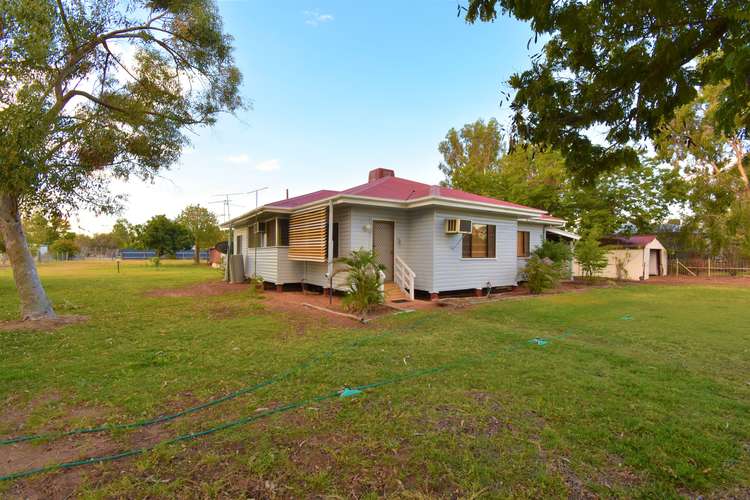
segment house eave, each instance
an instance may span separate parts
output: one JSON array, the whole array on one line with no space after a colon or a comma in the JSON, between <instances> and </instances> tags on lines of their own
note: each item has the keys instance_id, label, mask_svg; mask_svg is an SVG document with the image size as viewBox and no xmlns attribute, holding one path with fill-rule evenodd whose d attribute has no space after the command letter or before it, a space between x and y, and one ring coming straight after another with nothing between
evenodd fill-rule
<instances>
[{"instance_id":1,"label":"house eave","mask_svg":"<svg viewBox=\"0 0 750 500\"><path fill-rule=\"evenodd\" d=\"M461 208L477 210L477 209L490 212L514 215L539 216L546 214L546 211L537 209L505 206L482 202L461 200L439 196L428 196L409 201L409 208L417 208L431 205L440 206L444 206L452 208Z\"/></svg>"},{"instance_id":2,"label":"house eave","mask_svg":"<svg viewBox=\"0 0 750 500\"><path fill-rule=\"evenodd\" d=\"M263 206L236 217L222 224L221 227L226 229L237 225L263 213L277 213L290 214L294 212L332 203L336 205L349 204L407 209L419 208L427 206L435 206L482 211L510 215L531 217L525 220L554 225L557 224L561 225L565 223L536 218L547 213L542 210L530 208L510 207L481 202L460 200L439 196L429 196L403 201L384 198L345 194L337 194L332 196L303 204L293 208L287 208Z\"/></svg>"},{"instance_id":3,"label":"house eave","mask_svg":"<svg viewBox=\"0 0 750 500\"><path fill-rule=\"evenodd\" d=\"M526 223L536 224L540 224L558 227L561 227L565 225L565 221L561 220L557 220L538 218L531 218L529 219L519 219L519 222Z\"/></svg>"},{"instance_id":4,"label":"house eave","mask_svg":"<svg viewBox=\"0 0 750 500\"><path fill-rule=\"evenodd\" d=\"M268 206L262 206L257 208L229 220L219 225L221 229L229 229L256 217L266 213L281 214L291 214L294 210L287 208L283 208Z\"/></svg>"}]
</instances>

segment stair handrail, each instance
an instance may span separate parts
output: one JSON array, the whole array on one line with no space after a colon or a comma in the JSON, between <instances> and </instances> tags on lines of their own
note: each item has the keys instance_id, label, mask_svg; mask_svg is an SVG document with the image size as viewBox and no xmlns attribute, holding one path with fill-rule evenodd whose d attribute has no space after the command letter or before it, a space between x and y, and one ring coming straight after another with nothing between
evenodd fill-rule
<instances>
[{"instance_id":1,"label":"stair handrail","mask_svg":"<svg viewBox=\"0 0 750 500\"><path fill-rule=\"evenodd\" d=\"M395 264L394 269L394 282L404 293L409 295L410 300L414 301L414 280L416 275L412 269L398 256L395 256L394 260Z\"/></svg>"}]
</instances>

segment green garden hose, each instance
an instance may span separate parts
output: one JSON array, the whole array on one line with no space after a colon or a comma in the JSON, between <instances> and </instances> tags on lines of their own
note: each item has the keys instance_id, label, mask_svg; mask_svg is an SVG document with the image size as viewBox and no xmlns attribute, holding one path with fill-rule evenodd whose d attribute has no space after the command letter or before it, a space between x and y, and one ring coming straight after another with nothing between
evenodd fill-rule
<instances>
[{"instance_id":1,"label":"green garden hose","mask_svg":"<svg viewBox=\"0 0 750 500\"><path fill-rule=\"evenodd\" d=\"M102 425L88 428L80 428L67 431L18 436L0 440L0 446L15 444L25 442L54 439L76 435L99 433L116 430L130 430L168 422L203 410L237 398L243 395L248 394L289 378L296 373L300 372L318 361L329 358L337 353L360 347L373 340L399 332L404 330L392 330L388 332L359 339L317 356L311 357L292 368L282 373L252 385L247 386L222 396L192 407L174 413L126 423Z\"/></svg>"},{"instance_id":2,"label":"green garden hose","mask_svg":"<svg viewBox=\"0 0 750 500\"><path fill-rule=\"evenodd\" d=\"M447 370L452 365L445 365L440 367L414 371L407 374L373 383L331 392L318 396L286 404L266 411L227 422L217 426L200 431L177 436L148 447L137 448L110 455L106 455L91 457L74 461L58 463L0 476L0 481L6 481L24 478L40 473L63 469L68 469L86 465L103 463L143 454L153 450L158 447L170 445L199 438L211 434L245 425L270 416L299 408L303 406L343 396L346 391L356 391L357 394L363 391Z\"/></svg>"},{"instance_id":3,"label":"green garden hose","mask_svg":"<svg viewBox=\"0 0 750 500\"><path fill-rule=\"evenodd\" d=\"M275 408L227 422L201 431L180 435L153 445L141 448L136 448L111 455L104 455L67 462L57 463L0 476L0 481L9 481L56 470L69 469L86 465L110 462L133 456L141 455L161 446L166 446L195 439L225 430L242 426L273 415L293 410L309 404L315 403L339 397L349 397L357 395L365 391L411 379L441 372L468 364L477 364L482 361L475 358L465 358L441 366L413 371L404 375L354 387L350 387L290 403ZM510 345L495 352L486 354L483 358L491 358L504 351L514 351L521 345ZM226 401L229 395L193 408L204 408L216 401ZM79 429L58 435L84 434L87 429ZM100 430L88 432L99 432L124 427L104 426ZM563 338L570 335L569 331L555 338ZM138 422L132 424L121 424L125 425L138 426ZM31 436L28 440L43 438ZM179 413L186 414L190 409ZM285 373L294 372L293 368ZM251 387L262 386L261 383ZM375 339L381 335L370 337Z\"/></svg>"}]
</instances>

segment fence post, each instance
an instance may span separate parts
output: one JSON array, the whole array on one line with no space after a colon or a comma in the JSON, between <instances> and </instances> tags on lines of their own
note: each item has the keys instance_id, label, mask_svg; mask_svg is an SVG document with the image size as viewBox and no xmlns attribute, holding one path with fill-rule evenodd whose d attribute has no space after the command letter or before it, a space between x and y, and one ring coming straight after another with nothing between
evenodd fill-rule
<instances>
[{"instance_id":1,"label":"fence post","mask_svg":"<svg viewBox=\"0 0 750 500\"><path fill-rule=\"evenodd\" d=\"M679 258L676 258L675 267L675 276L679 277Z\"/></svg>"}]
</instances>

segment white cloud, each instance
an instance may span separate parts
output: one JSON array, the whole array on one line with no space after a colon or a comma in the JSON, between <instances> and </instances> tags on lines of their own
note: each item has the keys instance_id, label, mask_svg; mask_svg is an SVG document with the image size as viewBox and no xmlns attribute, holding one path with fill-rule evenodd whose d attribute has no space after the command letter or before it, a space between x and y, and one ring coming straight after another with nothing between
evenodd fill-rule
<instances>
[{"instance_id":1,"label":"white cloud","mask_svg":"<svg viewBox=\"0 0 750 500\"><path fill-rule=\"evenodd\" d=\"M280 169L280 159L269 159L271 160L266 160L259 163L255 165L255 169L259 171L266 172L275 171Z\"/></svg>"},{"instance_id":2,"label":"white cloud","mask_svg":"<svg viewBox=\"0 0 750 500\"><path fill-rule=\"evenodd\" d=\"M303 14L305 17L305 24L312 26L317 26L324 23L330 22L334 20L334 16L331 14L327 14L321 13L317 10L312 11L304 11Z\"/></svg>"},{"instance_id":3,"label":"white cloud","mask_svg":"<svg viewBox=\"0 0 750 500\"><path fill-rule=\"evenodd\" d=\"M224 159L225 162L235 164L244 164L249 163L250 159L248 155L244 153L240 153L242 154L226 156Z\"/></svg>"}]
</instances>

